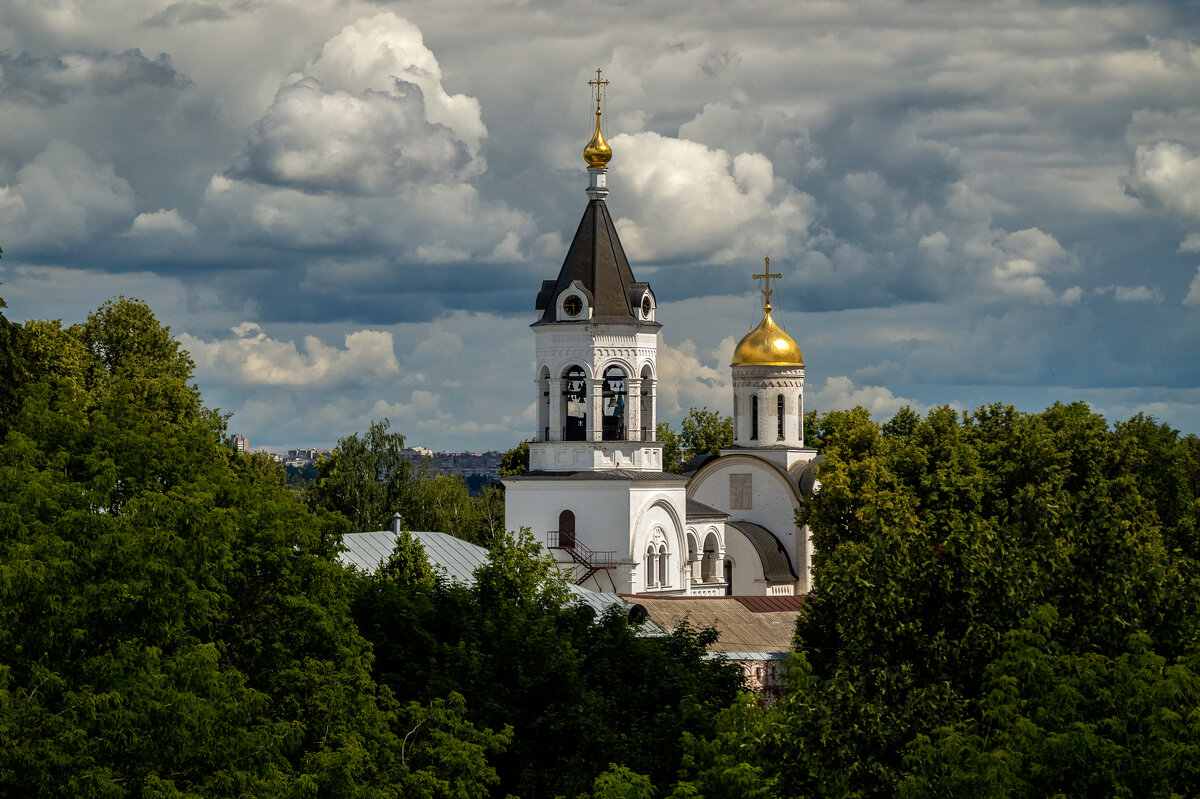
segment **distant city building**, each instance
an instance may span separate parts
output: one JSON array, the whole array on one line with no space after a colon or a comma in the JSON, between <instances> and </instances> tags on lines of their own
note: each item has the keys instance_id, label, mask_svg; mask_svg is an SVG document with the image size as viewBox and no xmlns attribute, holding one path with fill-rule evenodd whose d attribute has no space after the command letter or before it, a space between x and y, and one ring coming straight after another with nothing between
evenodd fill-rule
<instances>
[{"instance_id":1,"label":"distant city building","mask_svg":"<svg viewBox=\"0 0 1200 799\"><path fill-rule=\"evenodd\" d=\"M249 442L248 438L240 434L232 434L228 440L229 446L239 453L245 453L249 452Z\"/></svg>"},{"instance_id":2,"label":"distant city building","mask_svg":"<svg viewBox=\"0 0 1200 799\"><path fill-rule=\"evenodd\" d=\"M315 449L293 449L287 451L285 461L289 463L297 462L304 463L310 463L318 459L323 456L327 456L331 454L331 450Z\"/></svg>"},{"instance_id":3,"label":"distant city building","mask_svg":"<svg viewBox=\"0 0 1200 799\"><path fill-rule=\"evenodd\" d=\"M432 468L441 473L458 475L464 477L475 475L483 476L491 480L498 480L500 463L504 453L499 451L479 452L435 452L423 447L413 447L402 450L401 456L410 462L417 470L427 461Z\"/></svg>"}]
</instances>

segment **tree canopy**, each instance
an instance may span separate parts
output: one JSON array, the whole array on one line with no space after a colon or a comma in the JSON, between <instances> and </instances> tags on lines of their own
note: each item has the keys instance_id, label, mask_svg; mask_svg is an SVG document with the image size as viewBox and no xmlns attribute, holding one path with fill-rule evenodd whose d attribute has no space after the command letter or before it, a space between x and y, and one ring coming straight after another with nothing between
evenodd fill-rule
<instances>
[{"instance_id":1,"label":"tree canopy","mask_svg":"<svg viewBox=\"0 0 1200 799\"><path fill-rule=\"evenodd\" d=\"M681 432L677 433L664 421L656 426L656 439L664 444L663 461L665 470L674 473L681 473L684 464L698 456L719 454L721 449L731 446L733 442L733 422L730 416L722 416L716 412L710 411L706 407L699 409L692 407L681 423Z\"/></svg>"},{"instance_id":2,"label":"tree canopy","mask_svg":"<svg viewBox=\"0 0 1200 799\"><path fill-rule=\"evenodd\" d=\"M143 302L112 300L79 326L42 321L7 327L1 355L19 360L25 371L4 385L13 414L5 416L0 461L0 794L16 796L160 796L449 797L611 795L623 785L668 782L683 759L685 735L707 738L710 717L733 700L741 679L738 669L704 658L704 634L686 629L662 638L640 638L621 614L598 620L564 601L567 593L528 536L491 533L492 559L470 588L449 584L433 571L410 537L401 536L390 562L376 576L345 569L336 558L351 515L370 529L397 506L446 529L462 514L466 487L441 475L412 475L394 456L403 441L382 423L342 444L305 502L289 487L281 468L265 456L239 455L224 444L224 419L203 404L192 379L192 362Z\"/></svg>"},{"instance_id":3,"label":"tree canopy","mask_svg":"<svg viewBox=\"0 0 1200 799\"><path fill-rule=\"evenodd\" d=\"M399 704L370 675L371 649L352 623L348 577L334 558L345 523L340 517L308 511L263 460L239 457L223 445L223 419L202 405L191 380L191 362L143 303L119 298L70 329L48 322L27 324L29 378L17 393L18 406L0 450L0 793L25 796L232 795L424 796L484 795L495 774L482 766L444 769L441 738L451 734L481 760L500 743L490 732L470 726L452 696L421 705ZM404 736L416 726L429 733L408 738Z\"/></svg>"},{"instance_id":4,"label":"tree canopy","mask_svg":"<svg viewBox=\"0 0 1200 799\"><path fill-rule=\"evenodd\" d=\"M366 435L355 434L342 438L329 456L317 461L317 476L303 487L302 496L312 509L338 512L347 518L353 531L391 530L394 514L399 513L409 529L440 531L474 543L486 544L504 531L503 496L498 486L489 487L478 497L472 497L464 480L460 476L440 474L426 463L415 471L402 453L405 441L403 434L389 432L390 420L373 421Z\"/></svg>"},{"instance_id":5,"label":"tree canopy","mask_svg":"<svg viewBox=\"0 0 1200 799\"><path fill-rule=\"evenodd\" d=\"M1142 416L1113 426L1078 402L1029 415L998 404L965 414L939 407L923 418L907 409L880 426L861 408L809 418L822 452L821 487L798 515L813 531L815 593L808 597L798 623L789 694L776 708L742 720L719 740L740 748L752 788L786 796L897 796L1189 795L1200 791L1200 638L1195 548L1200 442ZM710 781L728 748L708 749L698 778Z\"/></svg>"}]
</instances>

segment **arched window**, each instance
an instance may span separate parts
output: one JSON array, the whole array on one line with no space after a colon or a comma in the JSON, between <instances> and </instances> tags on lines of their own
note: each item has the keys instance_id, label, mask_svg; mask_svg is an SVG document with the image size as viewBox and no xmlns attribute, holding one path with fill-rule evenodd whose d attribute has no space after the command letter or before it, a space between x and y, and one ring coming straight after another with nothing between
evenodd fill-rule
<instances>
[{"instance_id":1,"label":"arched window","mask_svg":"<svg viewBox=\"0 0 1200 799\"><path fill-rule=\"evenodd\" d=\"M665 587L670 585L668 563L668 552L665 544L659 546L658 555L658 574L661 585Z\"/></svg>"},{"instance_id":2,"label":"arched window","mask_svg":"<svg viewBox=\"0 0 1200 799\"><path fill-rule=\"evenodd\" d=\"M717 581L718 577L716 573L716 569L718 550L718 542L716 536L711 533L705 538L701 564L701 582L713 582Z\"/></svg>"},{"instance_id":3,"label":"arched window","mask_svg":"<svg viewBox=\"0 0 1200 799\"><path fill-rule=\"evenodd\" d=\"M564 371L562 388L563 408L563 441L587 441L587 385L586 372L578 365L570 367Z\"/></svg>"},{"instance_id":4,"label":"arched window","mask_svg":"<svg viewBox=\"0 0 1200 799\"><path fill-rule=\"evenodd\" d=\"M560 513L558 522L559 546L571 549L575 549L575 518L574 513L570 510L565 510Z\"/></svg>"},{"instance_id":5,"label":"arched window","mask_svg":"<svg viewBox=\"0 0 1200 799\"><path fill-rule=\"evenodd\" d=\"M619 366L609 366L604 373L602 396L602 441L625 440L626 402L626 374Z\"/></svg>"},{"instance_id":6,"label":"arched window","mask_svg":"<svg viewBox=\"0 0 1200 799\"><path fill-rule=\"evenodd\" d=\"M777 438L781 440L785 438L784 423L784 407L785 405L784 396L781 394L777 396Z\"/></svg>"},{"instance_id":7,"label":"arched window","mask_svg":"<svg viewBox=\"0 0 1200 799\"><path fill-rule=\"evenodd\" d=\"M655 547L651 544L647 549L645 558L646 574L645 584L648 589L656 584L655 576L656 556Z\"/></svg>"},{"instance_id":8,"label":"arched window","mask_svg":"<svg viewBox=\"0 0 1200 799\"><path fill-rule=\"evenodd\" d=\"M695 572L697 562L699 558L696 541L694 537L690 533L687 535L688 557L688 561L685 570L685 583L693 583L698 581L698 576Z\"/></svg>"},{"instance_id":9,"label":"arched window","mask_svg":"<svg viewBox=\"0 0 1200 799\"><path fill-rule=\"evenodd\" d=\"M798 435L798 439L803 445L804 435L804 414L803 395L802 393L797 396L797 413Z\"/></svg>"},{"instance_id":10,"label":"arched window","mask_svg":"<svg viewBox=\"0 0 1200 799\"><path fill-rule=\"evenodd\" d=\"M751 430L751 440L758 440L759 428L759 399L757 395L751 396L751 419L752 423Z\"/></svg>"},{"instance_id":11,"label":"arched window","mask_svg":"<svg viewBox=\"0 0 1200 799\"><path fill-rule=\"evenodd\" d=\"M726 595L732 595L733 591L733 563L727 559L724 562L724 577L726 585L725 590Z\"/></svg>"},{"instance_id":12,"label":"arched window","mask_svg":"<svg viewBox=\"0 0 1200 799\"><path fill-rule=\"evenodd\" d=\"M641 401L639 422L641 427L640 441L655 441L655 411L654 380L652 370L648 364L642 367L640 375Z\"/></svg>"},{"instance_id":13,"label":"arched window","mask_svg":"<svg viewBox=\"0 0 1200 799\"><path fill-rule=\"evenodd\" d=\"M550 417L550 373L548 367L543 367L539 376L538 389L539 393L538 400L538 433L540 441L550 441L550 428L551 424Z\"/></svg>"}]
</instances>

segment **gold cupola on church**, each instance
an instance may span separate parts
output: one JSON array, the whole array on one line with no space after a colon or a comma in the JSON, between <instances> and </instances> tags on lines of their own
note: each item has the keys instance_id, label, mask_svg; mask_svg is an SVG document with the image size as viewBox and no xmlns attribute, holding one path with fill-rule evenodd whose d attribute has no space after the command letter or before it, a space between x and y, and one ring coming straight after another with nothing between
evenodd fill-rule
<instances>
[{"instance_id":1,"label":"gold cupola on church","mask_svg":"<svg viewBox=\"0 0 1200 799\"><path fill-rule=\"evenodd\" d=\"M772 277L781 277L781 275L770 273L769 264L771 259L767 258L765 275L755 275L755 279L766 279L766 287L762 292L764 296L763 318L759 324L742 338L734 350L732 365L762 365L803 367L804 363L802 351L793 338L786 333L773 319L771 315L772 306L769 301L771 291L769 282Z\"/></svg>"}]
</instances>

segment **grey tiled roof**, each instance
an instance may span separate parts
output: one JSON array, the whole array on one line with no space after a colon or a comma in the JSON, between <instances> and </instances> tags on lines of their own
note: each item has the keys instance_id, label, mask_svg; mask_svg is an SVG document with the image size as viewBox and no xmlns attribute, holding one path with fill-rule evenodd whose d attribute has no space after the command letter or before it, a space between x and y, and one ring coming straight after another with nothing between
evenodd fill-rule
<instances>
[{"instance_id":1,"label":"grey tiled roof","mask_svg":"<svg viewBox=\"0 0 1200 799\"><path fill-rule=\"evenodd\" d=\"M695 627L715 627L720 635L718 641L709 647L709 652L740 653L789 652L799 611L753 612L735 597L650 597L641 595L630 598L646 609L652 619L664 628L673 629L685 620ZM769 659L769 657L755 658L740 656L735 659Z\"/></svg>"},{"instance_id":2,"label":"grey tiled roof","mask_svg":"<svg viewBox=\"0 0 1200 799\"><path fill-rule=\"evenodd\" d=\"M685 513L687 520L700 519L722 519L727 518L730 514L699 502L689 497L686 501L686 506Z\"/></svg>"},{"instance_id":3,"label":"grey tiled roof","mask_svg":"<svg viewBox=\"0 0 1200 799\"><path fill-rule=\"evenodd\" d=\"M488 551L484 548L440 532L412 531L412 535L421 543L431 565L454 582L468 586L474 585L474 572L488 561ZM343 538L347 550L338 555L341 562L372 574L390 557L395 545L396 534L390 530L347 534ZM576 602L593 607L598 617L614 604L626 610L633 606L615 593L594 592L571 583L568 587ZM641 633L652 635L664 633L662 628L648 620L642 627Z\"/></svg>"}]
</instances>

